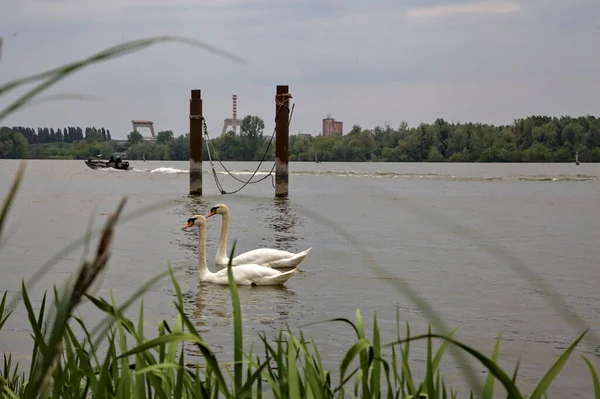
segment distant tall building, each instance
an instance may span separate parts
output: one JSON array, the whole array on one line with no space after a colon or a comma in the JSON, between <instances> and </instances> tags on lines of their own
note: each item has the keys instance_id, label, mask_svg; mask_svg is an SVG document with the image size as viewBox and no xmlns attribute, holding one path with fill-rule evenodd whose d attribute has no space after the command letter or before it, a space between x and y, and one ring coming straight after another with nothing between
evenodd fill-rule
<instances>
[{"instance_id":1,"label":"distant tall building","mask_svg":"<svg viewBox=\"0 0 600 399\"><path fill-rule=\"evenodd\" d=\"M343 121L337 121L328 114L327 118L324 118L322 124L322 135L325 136L337 135L342 136L343 134Z\"/></svg>"}]
</instances>

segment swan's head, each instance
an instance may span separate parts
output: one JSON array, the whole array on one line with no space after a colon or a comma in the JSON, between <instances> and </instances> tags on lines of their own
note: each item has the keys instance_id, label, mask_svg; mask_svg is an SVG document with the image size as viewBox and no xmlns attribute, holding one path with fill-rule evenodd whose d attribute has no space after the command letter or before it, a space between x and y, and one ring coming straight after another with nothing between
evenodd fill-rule
<instances>
[{"instance_id":1,"label":"swan's head","mask_svg":"<svg viewBox=\"0 0 600 399\"><path fill-rule=\"evenodd\" d=\"M194 226L198 226L198 227L204 224L206 224L206 220L204 216L202 215L195 215L188 219L186 225L181 230L185 230Z\"/></svg>"},{"instance_id":2,"label":"swan's head","mask_svg":"<svg viewBox=\"0 0 600 399\"><path fill-rule=\"evenodd\" d=\"M211 208L206 218L208 218L218 214L220 215L224 215L228 213L228 207L224 204L217 204Z\"/></svg>"}]
</instances>

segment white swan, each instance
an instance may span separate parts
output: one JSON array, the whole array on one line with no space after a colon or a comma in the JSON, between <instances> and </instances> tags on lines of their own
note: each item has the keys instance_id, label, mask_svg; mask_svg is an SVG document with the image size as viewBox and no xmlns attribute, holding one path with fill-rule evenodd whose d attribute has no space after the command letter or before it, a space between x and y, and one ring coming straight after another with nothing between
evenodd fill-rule
<instances>
[{"instance_id":1,"label":"white swan","mask_svg":"<svg viewBox=\"0 0 600 399\"><path fill-rule=\"evenodd\" d=\"M246 252L234 257L232 261L233 266L250 263L260 264L267 267L284 268L295 267L303 261L312 249L312 247L304 251L296 253L270 248L260 248ZM216 204L210 211L206 218L208 218L218 214L222 216L222 221L219 245L216 257L216 265L227 265L229 261L227 254L227 241L230 215L228 206L221 204Z\"/></svg>"},{"instance_id":2,"label":"white swan","mask_svg":"<svg viewBox=\"0 0 600 399\"><path fill-rule=\"evenodd\" d=\"M290 278L298 272L297 268L284 272L276 270L263 266L255 264L245 264L232 267L232 271L234 280L238 285L249 285L253 286L268 285L282 285ZM228 285L228 269L223 269L213 274L208 268L206 258L206 220L204 216L200 215L195 215L188 220L186 225L181 230L185 230L193 226L199 227L198 253L198 268L200 281L224 285Z\"/></svg>"}]
</instances>

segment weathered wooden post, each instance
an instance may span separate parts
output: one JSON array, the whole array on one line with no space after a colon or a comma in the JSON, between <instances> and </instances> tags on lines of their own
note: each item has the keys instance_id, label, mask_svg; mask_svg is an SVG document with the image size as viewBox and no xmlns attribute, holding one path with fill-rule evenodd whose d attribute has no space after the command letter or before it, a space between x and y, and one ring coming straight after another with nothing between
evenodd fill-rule
<instances>
[{"instance_id":1,"label":"weathered wooden post","mask_svg":"<svg viewBox=\"0 0 600 399\"><path fill-rule=\"evenodd\" d=\"M275 170L276 176L275 197L288 197L288 158L289 136L289 114L290 116L289 99L292 97L289 93L288 85L277 85L277 89L275 98L276 106L276 168Z\"/></svg>"},{"instance_id":2,"label":"weathered wooden post","mask_svg":"<svg viewBox=\"0 0 600 399\"><path fill-rule=\"evenodd\" d=\"M576 165L579 165L579 161L578 150L576 153L576 157L575 159L576 161Z\"/></svg>"},{"instance_id":3,"label":"weathered wooden post","mask_svg":"<svg viewBox=\"0 0 600 399\"><path fill-rule=\"evenodd\" d=\"M190 166L189 170L190 182L190 195L202 195L202 139L203 115L201 94L201 90L191 90L190 109L189 120L190 118Z\"/></svg>"}]
</instances>

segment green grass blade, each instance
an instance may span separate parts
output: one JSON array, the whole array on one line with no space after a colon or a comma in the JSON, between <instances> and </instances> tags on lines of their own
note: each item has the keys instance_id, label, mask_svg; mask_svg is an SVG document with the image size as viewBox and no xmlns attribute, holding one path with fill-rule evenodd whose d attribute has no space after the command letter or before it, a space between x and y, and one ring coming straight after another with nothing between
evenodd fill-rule
<instances>
[{"instance_id":1,"label":"green grass blade","mask_svg":"<svg viewBox=\"0 0 600 399\"><path fill-rule=\"evenodd\" d=\"M7 312L5 316L4 313L5 307L8 291L5 291L0 302L0 330L1 330L3 326L8 319L10 315L13 312Z\"/></svg>"},{"instance_id":2,"label":"green grass blade","mask_svg":"<svg viewBox=\"0 0 600 399\"><path fill-rule=\"evenodd\" d=\"M252 389L255 383L259 380L261 375L267 364L266 360L251 374L240 391L237 397L251 397Z\"/></svg>"},{"instance_id":3,"label":"green grass blade","mask_svg":"<svg viewBox=\"0 0 600 399\"><path fill-rule=\"evenodd\" d=\"M373 355L371 376L370 387L370 392L372 397L379 397L381 389L380 387L381 375L381 348L379 327L377 321L377 314L375 311L373 322L373 344L372 342Z\"/></svg>"},{"instance_id":4,"label":"green grass blade","mask_svg":"<svg viewBox=\"0 0 600 399\"><path fill-rule=\"evenodd\" d=\"M425 384L426 388L426 392L429 396L433 395L435 391L434 384L434 377L435 371L433 367L433 356L432 343L432 339L430 336L427 340L427 348L426 369ZM428 334L431 334L431 327L429 324L428 330Z\"/></svg>"},{"instance_id":5,"label":"green grass blade","mask_svg":"<svg viewBox=\"0 0 600 399\"><path fill-rule=\"evenodd\" d=\"M176 292L177 297L177 301L180 306L183 307L183 297L181 289L179 284L175 276L170 262L168 262L168 269L170 277Z\"/></svg>"},{"instance_id":6,"label":"green grass blade","mask_svg":"<svg viewBox=\"0 0 600 399\"><path fill-rule=\"evenodd\" d=\"M200 342L196 342L197 346L206 360L210 372L214 373L214 377L218 385L217 393L219 390L226 397L230 397L232 396L228 389L225 379L219 367L219 364L214 354L208 346L202 340L199 334L193 324L185 314L184 309L178 306L178 310L182 316L183 322L192 335L196 336Z\"/></svg>"},{"instance_id":7,"label":"green grass blade","mask_svg":"<svg viewBox=\"0 0 600 399\"><path fill-rule=\"evenodd\" d=\"M494 385L495 379L492 373L488 371L488 374L484 385L484 389L482 395L482 399L493 399ZM497 339L491 359L494 363L498 363L499 350L501 341L502 334L500 333Z\"/></svg>"},{"instance_id":8,"label":"green grass blade","mask_svg":"<svg viewBox=\"0 0 600 399\"><path fill-rule=\"evenodd\" d=\"M129 356L123 356L120 358L121 370L121 374L119 380L120 384L119 388L124 395L129 396L131 391L130 385L131 377L132 377L129 371ZM116 324L116 329L121 353L126 353L128 349L127 346L127 341L125 333L125 329L123 327L123 323L119 320ZM112 307L116 307L114 299L111 292Z\"/></svg>"},{"instance_id":9,"label":"green grass blade","mask_svg":"<svg viewBox=\"0 0 600 399\"><path fill-rule=\"evenodd\" d=\"M205 345L203 341L197 336L193 334L180 332L173 332L173 333L155 338L151 340L145 342L126 352L121 354L118 359L139 353L143 352L147 350L158 346L162 344L166 344L170 342L190 342L197 343Z\"/></svg>"},{"instance_id":10,"label":"green grass blade","mask_svg":"<svg viewBox=\"0 0 600 399\"><path fill-rule=\"evenodd\" d=\"M47 349L42 330L42 325L43 321L42 317L42 313L40 310L40 316L36 319L34 311L26 289L23 279L22 282L22 294L23 300L27 313L29 320L30 325L33 331L36 344L37 347L41 349L42 352Z\"/></svg>"},{"instance_id":11,"label":"green grass blade","mask_svg":"<svg viewBox=\"0 0 600 399\"><path fill-rule=\"evenodd\" d=\"M516 384L517 376L518 376L518 372L520 364L521 359L519 356L519 358L516 365L515 369L513 373L512 382L514 384ZM507 399L511 399L510 396L510 394L508 394Z\"/></svg>"},{"instance_id":12,"label":"green grass blade","mask_svg":"<svg viewBox=\"0 0 600 399\"><path fill-rule=\"evenodd\" d=\"M287 341L287 371L288 385L289 389L288 394L290 399L299 399L301 396L300 384L298 372L297 367L297 360L296 343L294 338L291 334L291 331L288 330L290 335Z\"/></svg>"},{"instance_id":13,"label":"green grass blade","mask_svg":"<svg viewBox=\"0 0 600 399\"><path fill-rule=\"evenodd\" d=\"M401 381L405 384L409 394L414 395L417 393L412 375L408 361L409 361L410 347L411 338L410 329L408 322L406 324L406 332L405 345L403 350L402 345L399 346L401 353L402 360L401 367ZM400 340L397 342L401 342Z\"/></svg>"},{"instance_id":14,"label":"green grass blade","mask_svg":"<svg viewBox=\"0 0 600 399\"><path fill-rule=\"evenodd\" d=\"M144 341L144 302L143 299L140 303L140 307L139 311L138 322L137 342L140 343ZM135 398L146 398L145 380L142 376L135 376ZM136 355L135 359L136 370L142 369L144 365L143 357L139 355Z\"/></svg>"},{"instance_id":15,"label":"green grass blade","mask_svg":"<svg viewBox=\"0 0 600 399\"><path fill-rule=\"evenodd\" d=\"M57 357L59 356L61 349L61 343L66 331L66 326L71 313L72 300L74 291L69 287L65 287L61 298L56 300L56 313L48 341L45 343L45 347L41 349L41 363L38 363L33 375L30 380L25 393L25 398L32 398L39 395L46 396L50 387L50 376L55 369ZM54 297L58 298L58 294Z\"/></svg>"},{"instance_id":16,"label":"green grass blade","mask_svg":"<svg viewBox=\"0 0 600 399\"><path fill-rule=\"evenodd\" d=\"M583 355L581 355L583 359L586 363L588 367L591 374L592 379L594 388L594 395L595 399L600 399L600 383L598 375L594 367L588 359Z\"/></svg>"},{"instance_id":17,"label":"green grass blade","mask_svg":"<svg viewBox=\"0 0 600 399\"><path fill-rule=\"evenodd\" d=\"M243 337L242 322L241 309L238 288L233 276L232 267L232 258L233 260L236 245L236 241L234 241L230 254L230 258L227 266L229 287L230 290L232 303L234 321L234 385L236 394L241 391L243 382Z\"/></svg>"},{"instance_id":18,"label":"green grass blade","mask_svg":"<svg viewBox=\"0 0 600 399\"><path fill-rule=\"evenodd\" d=\"M18 167L17 172L12 183L8 192L8 194L3 203L2 210L0 214L0 241L3 236L2 234L7 215L16 197L19 188L22 181L26 165L26 161L21 160Z\"/></svg>"},{"instance_id":19,"label":"green grass blade","mask_svg":"<svg viewBox=\"0 0 600 399\"><path fill-rule=\"evenodd\" d=\"M360 338L360 334L358 329L356 325L353 322L346 318L332 318L334 319L329 319L320 321L312 322L300 325L299 328L304 328L310 326L324 323L337 322L343 322L350 325L354 330L358 339Z\"/></svg>"},{"instance_id":20,"label":"green grass blade","mask_svg":"<svg viewBox=\"0 0 600 399\"><path fill-rule=\"evenodd\" d=\"M361 351L359 355L360 360L361 374L360 378L362 383L362 395L365 397L370 397L371 395L369 388L369 366L368 355L366 351ZM364 331L364 325L361 314L358 308L355 313L356 325L358 333L359 339L366 339Z\"/></svg>"},{"instance_id":21,"label":"green grass blade","mask_svg":"<svg viewBox=\"0 0 600 399\"><path fill-rule=\"evenodd\" d=\"M183 394L184 382L184 378L187 374L185 369L184 358L184 349L183 347L180 353L179 364L177 370L178 371L174 394L174 398L181 398Z\"/></svg>"},{"instance_id":22,"label":"green grass blade","mask_svg":"<svg viewBox=\"0 0 600 399\"><path fill-rule=\"evenodd\" d=\"M384 369L384 374L386 378L387 390L387 399L393 399L394 397L392 384L393 376L391 375L391 371L389 363L384 359L379 358L381 359L378 359L381 363Z\"/></svg>"},{"instance_id":23,"label":"green grass blade","mask_svg":"<svg viewBox=\"0 0 600 399\"><path fill-rule=\"evenodd\" d=\"M443 341L435 356L433 360L433 368L434 370L438 370L441 360L450 343L447 341ZM456 332L457 330L456 328L450 332L448 336L448 337L452 338Z\"/></svg>"},{"instance_id":24,"label":"green grass blade","mask_svg":"<svg viewBox=\"0 0 600 399\"><path fill-rule=\"evenodd\" d=\"M346 375L347 369L350 365L353 360L365 349L369 348L370 344L365 338L360 338L357 342L353 344L344 357L342 362L340 366L340 380L344 381L344 376Z\"/></svg>"},{"instance_id":25,"label":"green grass blade","mask_svg":"<svg viewBox=\"0 0 600 399\"><path fill-rule=\"evenodd\" d=\"M554 380L566 363L570 355L573 351L577 345L583 338L586 333L587 333L588 329L586 329L567 349L559 358L545 375L542 379L538 384L536 388L531 395L529 399L541 399L543 393L544 395L552 382Z\"/></svg>"},{"instance_id":26,"label":"green grass blade","mask_svg":"<svg viewBox=\"0 0 600 399\"><path fill-rule=\"evenodd\" d=\"M463 350L478 360L499 380L513 399L522 399L523 397L515 385L501 368L490 359L478 351L452 338L439 334L425 334L405 339L412 341L430 338L428 337L436 338L448 341L459 348ZM387 347L396 344L401 344L402 341L396 342L384 345Z\"/></svg>"},{"instance_id":27,"label":"green grass blade","mask_svg":"<svg viewBox=\"0 0 600 399\"><path fill-rule=\"evenodd\" d=\"M176 363L166 362L162 362L164 363L150 365L134 372L133 375L139 376L156 371L159 371L167 369L179 369L180 365Z\"/></svg>"}]
</instances>

